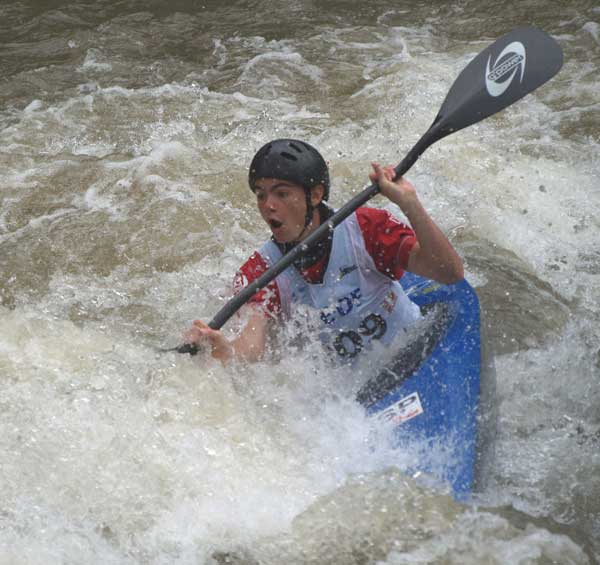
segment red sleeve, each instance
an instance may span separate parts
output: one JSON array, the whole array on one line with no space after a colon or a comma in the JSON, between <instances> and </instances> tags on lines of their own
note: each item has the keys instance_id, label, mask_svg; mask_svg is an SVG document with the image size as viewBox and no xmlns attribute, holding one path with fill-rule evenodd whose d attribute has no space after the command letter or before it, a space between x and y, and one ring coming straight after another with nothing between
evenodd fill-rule
<instances>
[{"instance_id":1,"label":"red sleeve","mask_svg":"<svg viewBox=\"0 0 600 565\"><path fill-rule=\"evenodd\" d=\"M417 240L412 229L399 221L386 211L379 209L365 207L357 209L356 215L363 235L367 251L373 259L378 270L393 279L400 280L407 266L410 253Z\"/></svg>"},{"instance_id":2,"label":"red sleeve","mask_svg":"<svg viewBox=\"0 0 600 565\"><path fill-rule=\"evenodd\" d=\"M234 290L236 294L251 283L265 272L268 267L264 259L258 252L254 252L251 256L241 267L236 274L234 281ZM259 291L250 298L247 303L257 305L263 308L267 315L279 315L281 312L281 301L278 287L275 281L271 281L268 285Z\"/></svg>"}]
</instances>

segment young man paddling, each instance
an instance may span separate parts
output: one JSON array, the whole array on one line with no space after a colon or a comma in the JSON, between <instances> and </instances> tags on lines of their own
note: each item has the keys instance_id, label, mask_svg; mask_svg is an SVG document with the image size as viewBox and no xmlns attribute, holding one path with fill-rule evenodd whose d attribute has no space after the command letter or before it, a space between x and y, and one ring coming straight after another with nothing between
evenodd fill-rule
<instances>
[{"instance_id":1,"label":"young man paddling","mask_svg":"<svg viewBox=\"0 0 600 565\"><path fill-rule=\"evenodd\" d=\"M463 279L462 262L453 247L422 206L412 185L403 178L394 182L395 169L374 163L369 178L378 184L382 195L401 208L413 229L401 223L385 211L366 207L358 209L330 234L315 245L248 302L253 308L247 323L237 338L230 340L198 319L184 336L186 342L201 346L208 343L213 357L225 362L233 358L255 361L261 358L265 350L268 327L283 316L290 316L296 304L306 304L318 310L323 326L320 336L330 352L344 361L351 361L375 339L388 344L401 329L408 327L419 317L419 310L405 294L398 281L405 270L447 284ZM236 278L237 289L254 281L290 249L302 241L334 213L327 205L330 185L327 165L317 150L305 142L291 139L277 139L258 150L250 166L249 185L256 195L259 212L270 228L272 236L241 268Z\"/></svg>"}]
</instances>

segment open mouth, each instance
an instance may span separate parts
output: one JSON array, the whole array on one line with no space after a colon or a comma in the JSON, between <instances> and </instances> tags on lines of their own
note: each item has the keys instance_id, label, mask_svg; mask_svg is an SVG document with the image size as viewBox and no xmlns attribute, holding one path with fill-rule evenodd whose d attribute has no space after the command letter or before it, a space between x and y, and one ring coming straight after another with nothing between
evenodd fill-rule
<instances>
[{"instance_id":1,"label":"open mouth","mask_svg":"<svg viewBox=\"0 0 600 565\"><path fill-rule=\"evenodd\" d=\"M274 219L270 219L269 222L268 222L271 228L276 229L280 228L283 224L281 221Z\"/></svg>"}]
</instances>

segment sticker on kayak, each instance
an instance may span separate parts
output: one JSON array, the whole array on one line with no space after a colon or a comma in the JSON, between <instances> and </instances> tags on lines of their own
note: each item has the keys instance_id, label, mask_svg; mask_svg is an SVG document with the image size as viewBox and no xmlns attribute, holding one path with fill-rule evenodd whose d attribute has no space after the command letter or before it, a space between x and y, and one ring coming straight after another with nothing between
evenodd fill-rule
<instances>
[{"instance_id":1,"label":"sticker on kayak","mask_svg":"<svg viewBox=\"0 0 600 565\"><path fill-rule=\"evenodd\" d=\"M401 424L423 413L424 411L418 393L414 392L408 396L406 396L387 408L382 412L376 415L376 419L383 423Z\"/></svg>"}]
</instances>

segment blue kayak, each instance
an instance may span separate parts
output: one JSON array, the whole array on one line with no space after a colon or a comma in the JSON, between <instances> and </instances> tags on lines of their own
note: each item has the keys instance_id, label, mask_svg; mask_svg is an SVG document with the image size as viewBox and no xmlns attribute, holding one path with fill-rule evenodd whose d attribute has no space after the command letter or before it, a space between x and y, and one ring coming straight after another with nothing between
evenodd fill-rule
<instances>
[{"instance_id":1,"label":"blue kayak","mask_svg":"<svg viewBox=\"0 0 600 565\"><path fill-rule=\"evenodd\" d=\"M394 446L411 450L418 444L425 454L412 472L421 471L433 476L450 486L456 498L460 499L468 497L474 486L477 471L481 394L482 351L479 301L473 289L466 280L450 285L443 285L406 272L400 281L408 295L421 309L428 321L427 330L410 342L388 367L364 385L356 397L367 409L369 415L392 427Z\"/></svg>"}]
</instances>

